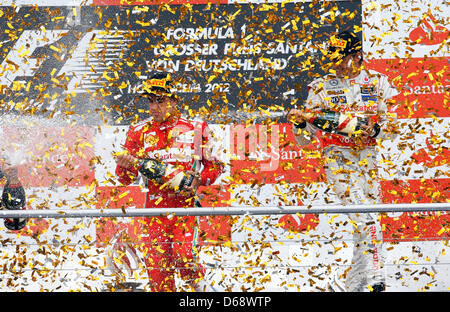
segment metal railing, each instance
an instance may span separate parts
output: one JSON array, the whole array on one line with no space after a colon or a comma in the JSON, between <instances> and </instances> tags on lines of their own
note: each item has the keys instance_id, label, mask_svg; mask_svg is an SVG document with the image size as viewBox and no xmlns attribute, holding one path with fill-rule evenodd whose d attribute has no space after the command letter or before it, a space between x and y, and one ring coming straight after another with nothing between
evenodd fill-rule
<instances>
[{"instance_id":1,"label":"metal railing","mask_svg":"<svg viewBox=\"0 0 450 312\"><path fill-rule=\"evenodd\" d=\"M418 203L414 204L384 204L362 205L320 205L298 206L272 206L250 207L204 207L182 208L138 208L116 209L75 209L41 210L0 210L0 218L84 218L88 217L92 218L101 217L140 217L163 216L173 215L176 216L203 216L226 215L269 215L292 214L315 214L334 213L338 214L345 213L377 213L400 212L419 212L450 211L450 203Z\"/></svg>"}]
</instances>

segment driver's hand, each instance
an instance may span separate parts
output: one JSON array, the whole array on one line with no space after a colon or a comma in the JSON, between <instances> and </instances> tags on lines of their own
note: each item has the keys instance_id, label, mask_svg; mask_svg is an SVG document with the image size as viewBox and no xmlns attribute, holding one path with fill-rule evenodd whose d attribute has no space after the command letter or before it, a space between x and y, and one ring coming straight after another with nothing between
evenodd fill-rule
<instances>
[{"instance_id":1,"label":"driver's hand","mask_svg":"<svg viewBox=\"0 0 450 312\"><path fill-rule=\"evenodd\" d=\"M127 153L122 154L116 155L115 159L118 166L122 167L126 169L131 169L135 167L138 162L138 158L135 157Z\"/></svg>"}]
</instances>

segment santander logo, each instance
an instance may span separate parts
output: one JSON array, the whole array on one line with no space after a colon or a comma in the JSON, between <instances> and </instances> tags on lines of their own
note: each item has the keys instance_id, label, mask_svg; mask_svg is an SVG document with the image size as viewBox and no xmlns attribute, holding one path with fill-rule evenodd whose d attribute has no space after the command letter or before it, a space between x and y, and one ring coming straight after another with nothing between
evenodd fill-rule
<instances>
[{"instance_id":1,"label":"santander logo","mask_svg":"<svg viewBox=\"0 0 450 312\"><path fill-rule=\"evenodd\" d=\"M435 45L443 43L449 36L449 31L445 26L439 25L439 21L428 11L424 18L420 21L418 27L411 31L409 35L410 40L419 44L424 45Z\"/></svg>"}]
</instances>

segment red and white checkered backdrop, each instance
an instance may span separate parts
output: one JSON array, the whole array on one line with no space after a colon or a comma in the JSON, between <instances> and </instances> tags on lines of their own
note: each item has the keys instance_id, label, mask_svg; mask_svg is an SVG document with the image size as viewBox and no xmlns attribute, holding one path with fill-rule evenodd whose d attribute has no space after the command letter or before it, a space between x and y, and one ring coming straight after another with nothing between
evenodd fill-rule
<instances>
[{"instance_id":1,"label":"red and white checkered backdrop","mask_svg":"<svg viewBox=\"0 0 450 312\"><path fill-rule=\"evenodd\" d=\"M211 6L204 1L179 1L160 6L148 1L93 0L91 5L80 6L78 2L55 6L47 1L24 1L20 7L4 1L0 14L2 51L0 55L3 116L2 121L3 152L20 165L20 176L28 194L28 209L86 209L144 207L144 197L141 182L126 187L117 185L113 153L121 150L128 126L135 120L146 117L142 103L134 102L133 85L158 66L170 66L187 79L187 89L183 92L188 114L197 111L209 122L216 138L216 154L226 165L226 171L213 186L201 187L205 194L201 201L203 206L257 206L322 204L333 202L334 195L326 183L319 153L296 146L291 125L282 117L262 124L263 117L274 116L306 98L306 84L322 72L314 61L328 35L340 28L350 28L361 37L368 67L388 76L400 93L391 112L397 114L400 136L394 140L379 143L379 173L382 179L382 199L384 203L415 203L448 202L449 194L449 89L448 11L443 0L422 1L330 1L325 4L306 2L222 2ZM203 241L221 241L226 252L213 246L204 249L202 260L209 263L225 262L244 267L247 262L267 265L278 259L287 265L317 266L316 257L344 265L349 252L351 226L342 215L310 215L247 217L212 216L199 218ZM140 219L126 218L114 220L106 219L34 219L20 232L1 231L0 236L8 249L1 250L4 259L14 259L19 271L24 257L34 257L28 268L43 266L59 268L58 273L39 274L48 287L71 288L63 274L78 277L80 289L95 289L99 278L95 272L76 268L105 268L105 247L117 231L126 228L132 239L139 241ZM449 214L437 213L386 213L381 218L384 240L392 243L387 249L392 266L423 261L448 263ZM295 274L286 279L273 270L270 282L239 280L245 289L269 289L298 290L315 290L323 286ZM410 284L394 273L399 285L393 289L448 289L448 268L437 273L429 268L422 283L410 276ZM234 250L233 242L270 240L269 247L252 252L263 260L253 260L246 249ZM9 289L40 287L28 276L26 287L21 279L9 283ZM209 68L217 59L242 66L226 66L221 75ZM265 150L254 134L265 132L270 143ZM11 252L14 244L21 244L23 258ZM232 53L232 44L242 44L248 50ZM239 143L251 151L239 153ZM420 258L417 248L429 253ZM322 240L341 238L330 244ZM188 47L187 42L201 45Z\"/></svg>"}]
</instances>

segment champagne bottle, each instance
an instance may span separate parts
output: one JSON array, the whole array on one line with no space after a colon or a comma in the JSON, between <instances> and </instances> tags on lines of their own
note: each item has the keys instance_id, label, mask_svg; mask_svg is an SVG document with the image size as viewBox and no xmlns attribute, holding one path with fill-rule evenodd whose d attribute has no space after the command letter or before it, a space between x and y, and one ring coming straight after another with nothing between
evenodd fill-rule
<instances>
[{"instance_id":1,"label":"champagne bottle","mask_svg":"<svg viewBox=\"0 0 450 312\"><path fill-rule=\"evenodd\" d=\"M191 185L194 179L194 175L186 173L181 170L175 166L153 159L143 159L139 164L139 172L147 178L163 184L165 183L171 188L177 190L182 190L187 187Z\"/></svg>"},{"instance_id":2,"label":"champagne bottle","mask_svg":"<svg viewBox=\"0 0 450 312\"><path fill-rule=\"evenodd\" d=\"M25 208L26 202L25 192L23 187L20 183L12 184L7 182L3 190L1 201L2 209L15 210L21 210ZM5 218L4 224L7 229L16 231L22 229L26 224L28 220L27 218Z\"/></svg>"},{"instance_id":3,"label":"champagne bottle","mask_svg":"<svg viewBox=\"0 0 450 312\"><path fill-rule=\"evenodd\" d=\"M350 136L356 132L364 129L364 127L368 125L368 118L361 117L357 116L351 116L347 114L343 114L335 111L325 109L315 114L306 113L307 121L314 126L323 131L331 133L336 133L341 135Z\"/></svg>"}]
</instances>

